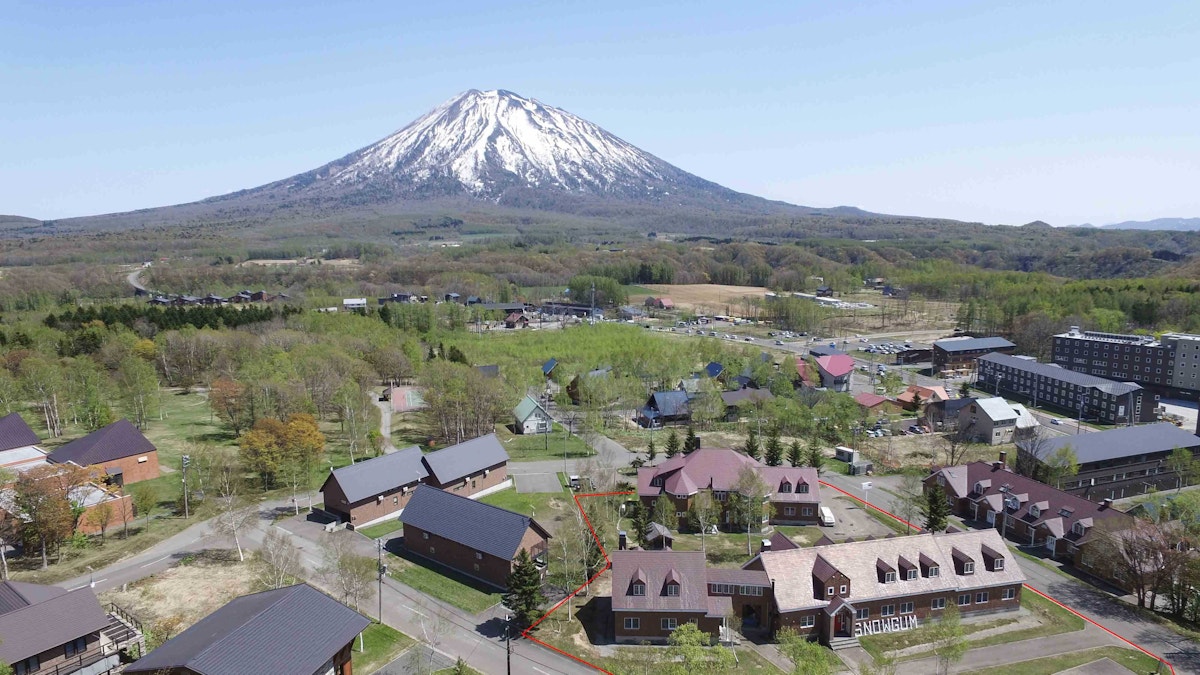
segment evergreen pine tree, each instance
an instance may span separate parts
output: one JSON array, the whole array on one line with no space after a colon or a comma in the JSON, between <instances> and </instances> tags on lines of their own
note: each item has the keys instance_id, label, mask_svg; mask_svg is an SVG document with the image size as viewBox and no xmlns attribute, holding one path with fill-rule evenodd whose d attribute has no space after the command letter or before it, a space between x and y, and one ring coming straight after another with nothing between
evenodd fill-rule
<instances>
[{"instance_id":1,"label":"evergreen pine tree","mask_svg":"<svg viewBox=\"0 0 1200 675\"><path fill-rule=\"evenodd\" d=\"M700 439L695 433L693 427L689 426L683 446L683 451L685 455L695 451L700 448Z\"/></svg>"},{"instance_id":2,"label":"evergreen pine tree","mask_svg":"<svg viewBox=\"0 0 1200 675\"><path fill-rule=\"evenodd\" d=\"M784 449L779 434L779 430L776 425L772 425L768 432L768 436L765 448L765 461L768 466L781 466L783 462L783 457Z\"/></svg>"},{"instance_id":3,"label":"evergreen pine tree","mask_svg":"<svg viewBox=\"0 0 1200 675\"><path fill-rule=\"evenodd\" d=\"M825 458L822 448L816 438L813 438L809 444L807 462L809 466L820 471L823 466Z\"/></svg>"},{"instance_id":4,"label":"evergreen pine tree","mask_svg":"<svg viewBox=\"0 0 1200 675\"><path fill-rule=\"evenodd\" d=\"M748 433L747 439L744 448L745 454L756 460L760 459L761 451L754 426L751 427Z\"/></svg>"},{"instance_id":5,"label":"evergreen pine tree","mask_svg":"<svg viewBox=\"0 0 1200 675\"><path fill-rule=\"evenodd\" d=\"M652 465L655 462L658 452L657 448L654 441L653 435L650 436L647 448L647 462Z\"/></svg>"},{"instance_id":6,"label":"evergreen pine tree","mask_svg":"<svg viewBox=\"0 0 1200 675\"><path fill-rule=\"evenodd\" d=\"M514 612L513 623L516 630L525 630L540 618L545 598L541 589L542 585L540 573L526 550L522 548L517 557L516 562L506 582L508 590L503 595L503 603Z\"/></svg>"},{"instance_id":7,"label":"evergreen pine tree","mask_svg":"<svg viewBox=\"0 0 1200 675\"><path fill-rule=\"evenodd\" d=\"M926 494L925 517L925 529L931 532L942 532L947 528L950 508L945 495L940 485L935 485Z\"/></svg>"},{"instance_id":8,"label":"evergreen pine tree","mask_svg":"<svg viewBox=\"0 0 1200 675\"><path fill-rule=\"evenodd\" d=\"M680 440L675 430L676 429L671 429L666 442L666 455L669 459L680 453Z\"/></svg>"},{"instance_id":9,"label":"evergreen pine tree","mask_svg":"<svg viewBox=\"0 0 1200 675\"><path fill-rule=\"evenodd\" d=\"M643 548L647 548L648 543L646 536L650 521L650 509L640 502L636 502L632 516L632 520L634 532L634 541Z\"/></svg>"},{"instance_id":10,"label":"evergreen pine tree","mask_svg":"<svg viewBox=\"0 0 1200 675\"><path fill-rule=\"evenodd\" d=\"M799 440L794 440L790 445L788 453L788 462L793 467L798 467L803 465L804 461L804 454Z\"/></svg>"}]
</instances>

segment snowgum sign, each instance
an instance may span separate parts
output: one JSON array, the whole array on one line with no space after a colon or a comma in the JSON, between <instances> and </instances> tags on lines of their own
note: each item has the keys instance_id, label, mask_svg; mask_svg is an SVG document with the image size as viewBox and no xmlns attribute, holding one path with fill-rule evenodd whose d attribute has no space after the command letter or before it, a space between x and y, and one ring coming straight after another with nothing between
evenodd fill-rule
<instances>
[{"instance_id":1,"label":"snowgum sign","mask_svg":"<svg viewBox=\"0 0 1200 675\"><path fill-rule=\"evenodd\" d=\"M907 631L918 627L918 618L914 615L857 622L855 626L855 637L880 633L887 633Z\"/></svg>"}]
</instances>

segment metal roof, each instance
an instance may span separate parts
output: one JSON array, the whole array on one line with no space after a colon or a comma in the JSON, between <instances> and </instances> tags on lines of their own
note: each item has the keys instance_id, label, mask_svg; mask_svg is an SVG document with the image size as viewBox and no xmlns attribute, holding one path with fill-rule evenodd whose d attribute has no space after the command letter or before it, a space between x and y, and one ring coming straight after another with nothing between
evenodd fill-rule
<instances>
[{"instance_id":1,"label":"metal roof","mask_svg":"<svg viewBox=\"0 0 1200 675\"><path fill-rule=\"evenodd\" d=\"M820 356L815 360L819 368L834 377L841 377L849 374L854 370L855 362L853 358L848 355L842 354L830 354L832 355Z\"/></svg>"},{"instance_id":2,"label":"metal roof","mask_svg":"<svg viewBox=\"0 0 1200 675\"><path fill-rule=\"evenodd\" d=\"M336 481L349 503L353 503L382 494L401 486L415 483L428 476L428 472L422 460L421 450L415 445L394 452L334 470L326 480L326 484L331 480Z\"/></svg>"},{"instance_id":3,"label":"metal roof","mask_svg":"<svg viewBox=\"0 0 1200 675\"><path fill-rule=\"evenodd\" d=\"M558 364L557 360L555 358L551 358L542 365L542 371L544 375L550 375L551 373Z\"/></svg>"},{"instance_id":4,"label":"metal roof","mask_svg":"<svg viewBox=\"0 0 1200 675\"><path fill-rule=\"evenodd\" d=\"M980 362L993 362L1010 368L1080 386L1095 387L1113 395L1124 395L1143 388L1139 385L1128 382L1121 382L1067 369L1051 364L1040 363L1035 360L998 353L990 353L978 358Z\"/></svg>"},{"instance_id":5,"label":"metal roof","mask_svg":"<svg viewBox=\"0 0 1200 675\"><path fill-rule=\"evenodd\" d=\"M531 517L422 484L416 490L404 511L402 520L406 526L410 525L470 548L510 561L516 555L527 530L532 527L548 540L551 536Z\"/></svg>"},{"instance_id":6,"label":"metal roof","mask_svg":"<svg viewBox=\"0 0 1200 675\"><path fill-rule=\"evenodd\" d=\"M527 394L518 405L514 408L513 413L517 421L522 423L530 417L536 411L541 410L544 416L549 419L550 415L541 405L537 400Z\"/></svg>"},{"instance_id":7,"label":"metal roof","mask_svg":"<svg viewBox=\"0 0 1200 675\"><path fill-rule=\"evenodd\" d=\"M440 484L447 484L483 470L509 461L508 455L494 434L489 434L424 455L423 460L430 475Z\"/></svg>"},{"instance_id":8,"label":"metal roof","mask_svg":"<svg viewBox=\"0 0 1200 675\"><path fill-rule=\"evenodd\" d=\"M292 586L236 598L125 669L126 674L186 668L202 675L224 675L230 673L314 673L371 623L369 619L306 584Z\"/></svg>"},{"instance_id":9,"label":"metal roof","mask_svg":"<svg viewBox=\"0 0 1200 675\"><path fill-rule=\"evenodd\" d=\"M76 440L70 442L54 450L48 457L51 462L60 463L71 462L80 466L90 466L127 457L155 452L157 448L128 420L122 419Z\"/></svg>"},{"instance_id":10,"label":"metal roof","mask_svg":"<svg viewBox=\"0 0 1200 675\"><path fill-rule=\"evenodd\" d=\"M5 582L0 585L0 609L6 610L0 615L0 662L12 664L98 631L108 625L108 618L91 588L86 586L72 591L65 591L60 588L10 582Z\"/></svg>"},{"instance_id":11,"label":"metal roof","mask_svg":"<svg viewBox=\"0 0 1200 675\"><path fill-rule=\"evenodd\" d=\"M997 397L976 399L975 404L994 422L1006 420L1017 420L1019 415L1004 398Z\"/></svg>"},{"instance_id":12,"label":"metal roof","mask_svg":"<svg viewBox=\"0 0 1200 675\"><path fill-rule=\"evenodd\" d=\"M1147 425L1124 427L1103 431L1098 431L1055 438L1047 440L1047 454L1052 453L1063 446L1069 445L1075 453L1078 462L1082 464L1139 455L1147 455L1162 452L1169 452L1177 448L1195 448L1200 446L1200 438L1188 431L1167 422Z\"/></svg>"},{"instance_id":13,"label":"metal roof","mask_svg":"<svg viewBox=\"0 0 1200 675\"><path fill-rule=\"evenodd\" d=\"M721 363L715 362L710 362L704 367L705 374L709 377L717 377L724 371L724 367Z\"/></svg>"},{"instance_id":14,"label":"metal roof","mask_svg":"<svg viewBox=\"0 0 1200 675\"><path fill-rule=\"evenodd\" d=\"M663 417L689 415L687 392L676 390L655 392L651 396L650 407Z\"/></svg>"},{"instance_id":15,"label":"metal roof","mask_svg":"<svg viewBox=\"0 0 1200 675\"><path fill-rule=\"evenodd\" d=\"M704 554L699 551L669 551L665 550L639 551L624 550L611 552L612 572L612 610L617 611L623 610L708 612L707 572ZM634 575L639 572L644 575L645 594L638 596L630 594ZM666 594L666 579L673 573L679 580L679 595L670 596Z\"/></svg>"},{"instance_id":16,"label":"metal roof","mask_svg":"<svg viewBox=\"0 0 1200 675\"><path fill-rule=\"evenodd\" d=\"M949 353L982 350L988 349L995 350L1009 348L1016 348L1015 344L1001 337L986 337L982 338L971 338L949 339L936 341L932 344L936 348Z\"/></svg>"},{"instance_id":17,"label":"metal roof","mask_svg":"<svg viewBox=\"0 0 1200 675\"><path fill-rule=\"evenodd\" d=\"M0 451L36 445L40 442L39 438L19 414L14 412L0 419Z\"/></svg>"}]
</instances>

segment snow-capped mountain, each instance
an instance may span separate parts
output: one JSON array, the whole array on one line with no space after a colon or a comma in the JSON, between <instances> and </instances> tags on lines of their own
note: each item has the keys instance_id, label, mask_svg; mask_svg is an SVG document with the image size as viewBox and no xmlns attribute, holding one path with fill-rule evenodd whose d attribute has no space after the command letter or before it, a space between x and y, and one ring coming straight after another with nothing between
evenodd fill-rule
<instances>
[{"instance_id":1,"label":"snow-capped mountain","mask_svg":"<svg viewBox=\"0 0 1200 675\"><path fill-rule=\"evenodd\" d=\"M706 191L709 199L740 201L742 195L687 173L609 133L598 126L564 110L503 90L469 90L455 97L386 138L313 171L265 186L261 190L328 196L332 194L355 195L371 199L416 198L461 194L497 202L529 199L528 191L559 193L565 195L632 198L641 201L669 201L672 192Z\"/></svg>"}]
</instances>

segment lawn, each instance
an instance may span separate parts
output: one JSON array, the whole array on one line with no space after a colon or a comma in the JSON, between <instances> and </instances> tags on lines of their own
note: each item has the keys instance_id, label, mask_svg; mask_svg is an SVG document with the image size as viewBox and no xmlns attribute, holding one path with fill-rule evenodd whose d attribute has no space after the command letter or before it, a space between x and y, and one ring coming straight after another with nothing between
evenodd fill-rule
<instances>
[{"instance_id":1,"label":"lawn","mask_svg":"<svg viewBox=\"0 0 1200 675\"><path fill-rule=\"evenodd\" d=\"M569 435L561 425L555 424L555 430L549 434L522 435L513 433L508 427L502 424L496 424L497 437L512 461L527 461L532 460L585 458L594 453L578 435Z\"/></svg>"},{"instance_id":2,"label":"lawn","mask_svg":"<svg viewBox=\"0 0 1200 675\"><path fill-rule=\"evenodd\" d=\"M355 531L371 539L377 539L384 536L402 529L403 524L399 519L394 519L381 522L367 527L355 528Z\"/></svg>"},{"instance_id":3,"label":"lawn","mask_svg":"<svg viewBox=\"0 0 1200 675\"><path fill-rule=\"evenodd\" d=\"M1050 675L1104 658L1108 658L1135 673L1152 673L1157 672L1159 661L1137 650L1108 646L1110 647L1095 648L1048 657L1017 662L976 671L966 671L964 675Z\"/></svg>"},{"instance_id":4,"label":"lawn","mask_svg":"<svg viewBox=\"0 0 1200 675\"><path fill-rule=\"evenodd\" d=\"M518 493L514 487L481 498L479 501L535 518L544 526L552 530L557 529L552 525L568 517L573 517L577 511L572 493Z\"/></svg>"},{"instance_id":5,"label":"lawn","mask_svg":"<svg viewBox=\"0 0 1200 675\"><path fill-rule=\"evenodd\" d=\"M501 594L494 589L446 568L413 556L406 555L402 557L389 553L389 575L401 583L469 612L477 614L500 602Z\"/></svg>"},{"instance_id":6,"label":"lawn","mask_svg":"<svg viewBox=\"0 0 1200 675\"><path fill-rule=\"evenodd\" d=\"M354 670L361 673L373 673L392 661L404 651L414 644L413 639L386 625L373 622L363 632L362 636L363 652L358 651L358 639L354 644L352 657Z\"/></svg>"},{"instance_id":7,"label":"lawn","mask_svg":"<svg viewBox=\"0 0 1200 675\"><path fill-rule=\"evenodd\" d=\"M747 554L747 536L744 532L740 533L718 532L720 533L701 536L697 534L677 534L672 549L682 551L701 551L703 545L706 551L706 559L711 567L738 568L756 554L761 546L762 535L758 533L751 533L750 537L752 554Z\"/></svg>"}]
</instances>

